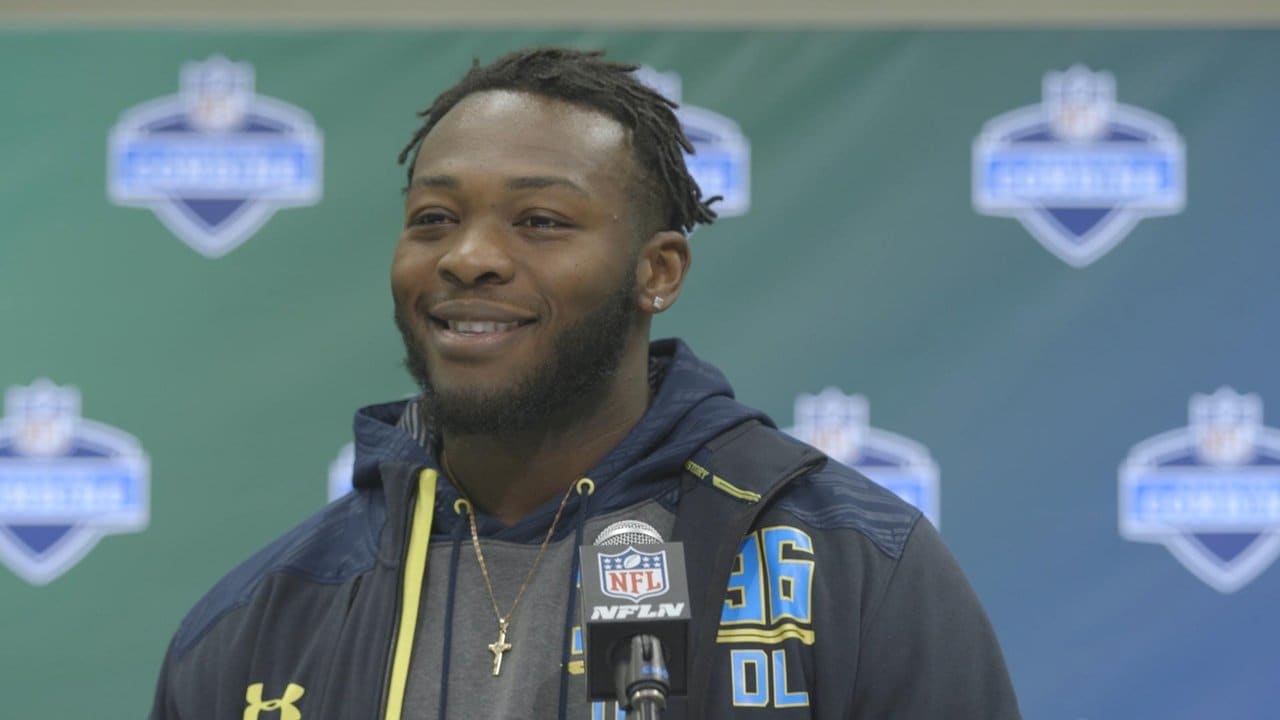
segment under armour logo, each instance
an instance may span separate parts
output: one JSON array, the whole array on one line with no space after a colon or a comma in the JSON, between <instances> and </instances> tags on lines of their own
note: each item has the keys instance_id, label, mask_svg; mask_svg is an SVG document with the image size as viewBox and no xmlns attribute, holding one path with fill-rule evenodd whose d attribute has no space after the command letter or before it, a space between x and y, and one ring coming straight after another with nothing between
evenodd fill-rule
<instances>
[{"instance_id":1,"label":"under armour logo","mask_svg":"<svg viewBox=\"0 0 1280 720\"><path fill-rule=\"evenodd\" d=\"M301 711L293 704L302 697L305 691L302 686L292 683L288 684L282 697L265 701L262 699L264 683L255 683L248 686L246 694L246 700L248 704L243 715L243 720L259 720L259 713L280 711L280 720L302 720Z\"/></svg>"}]
</instances>

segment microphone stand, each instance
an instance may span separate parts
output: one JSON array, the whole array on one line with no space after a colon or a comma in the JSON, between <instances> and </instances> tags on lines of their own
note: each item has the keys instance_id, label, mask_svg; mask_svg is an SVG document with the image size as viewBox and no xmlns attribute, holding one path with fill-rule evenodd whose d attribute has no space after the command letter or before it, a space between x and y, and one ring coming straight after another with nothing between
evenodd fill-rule
<instances>
[{"instance_id":1,"label":"microphone stand","mask_svg":"<svg viewBox=\"0 0 1280 720\"><path fill-rule=\"evenodd\" d=\"M669 674L660 640L652 635L637 635L620 642L614 649L613 655L615 687L619 703L627 713L629 720L660 720L665 709L669 686Z\"/></svg>"}]
</instances>

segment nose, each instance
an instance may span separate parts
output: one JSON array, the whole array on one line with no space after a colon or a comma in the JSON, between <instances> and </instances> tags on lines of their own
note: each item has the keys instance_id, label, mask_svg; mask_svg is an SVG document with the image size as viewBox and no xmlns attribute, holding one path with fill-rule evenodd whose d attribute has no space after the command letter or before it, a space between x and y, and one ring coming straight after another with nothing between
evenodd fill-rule
<instances>
[{"instance_id":1,"label":"nose","mask_svg":"<svg viewBox=\"0 0 1280 720\"><path fill-rule=\"evenodd\" d=\"M502 284L511 280L514 264L507 250L503 229L492 222L474 221L462 226L454 236L453 242L437 264L437 270L446 281L462 287L469 287L486 284Z\"/></svg>"}]
</instances>

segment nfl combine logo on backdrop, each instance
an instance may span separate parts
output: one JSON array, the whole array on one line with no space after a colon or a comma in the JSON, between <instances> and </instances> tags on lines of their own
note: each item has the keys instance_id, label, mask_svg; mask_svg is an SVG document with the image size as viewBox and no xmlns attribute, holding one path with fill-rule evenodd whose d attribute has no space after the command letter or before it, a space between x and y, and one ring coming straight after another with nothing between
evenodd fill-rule
<instances>
[{"instance_id":1,"label":"nfl combine logo on backdrop","mask_svg":"<svg viewBox=\"0 0 1280 720\"><path fill-rule=\"evenodd\" d=\"M869 403L864 396L846 394L833 386L816 395L800 394L795 402L795 426L783 429L787 433L817 448L838 462L852 467L921 510L936 527L940 524L939 471L928 450L916 441L869 426Z\"/></svg>"},{"instance_id":2,"label":"nfl combine logo on backdrop","mask_svg":"<svg viewBox=\"0 0 1280 720\"><path fill-rule=\"evenodd\" d=\"M337 456L330 464L328 474L328 500L332 501L342 497L351 492L353 488L353 478L355 458L355 448L354 443L347 443L340 450Z\"/></svg>"},{"instance_id":3,"label":"nfl combine logo on backdrop","mask_svg":"<svg viewBox=\"0 0 1280 720\"><path fill-rule=\"evenodd\" d=\"M1116 246L1142 218L1180 213L1185 201L1184 143L1168 120L1142 109L1116 103L1114 76L1077 65L1064 72L1048 72L1043 81L1043 102L1002 114L986 123L973 146L973 202L978 213L1014 217L1050 252L1074 267L1086 267Z\"/></svg>"},{"instance_id":4,"label":"nfl combine logo on backdrop","mask_svg":"<svg viewBox=\"0 0 1280 720\"><path fill-rule=\"evenodd\" d=\"M0 560L31 584L44 585L61 575L83 558L104 535L142 531L149 518L149 462L136 438L118 429L80 417L80 395L75 387L58 386L47 380L38 380L31 385L10 387L5 395L5 414L0 420Z\"/></svg>"},{"instance_id":5,"label":"nfl combine logo on backdrop","mask_svg":"<svg viewBox=\"0 0 1280 720\"><path fill-rule=\"evenodd\" d=\"M298 108L275 99L255 94L253 66L216 56L205 61L187 63L182 67L180 94L147 101L124 112L110 134L108 164L108 192L115 205L149 208L183 242L206 257L217 258L238 247L262 227L279 208L317 204L321 196L321 137L310 116Z\"/></svg>"},{"instance_id":6,"label":"nfl combine logo on backdrop","mask_svg":"<svg viewBox=\"0 0 1280 720\"><path fill-rule=\"evenodd\" d=\"M665 551L651 553L640 551L629 546L624 552L613 554L601 554L598 558L599 562L601 590L607 596L639 602L640 600L665 594L669 586Z\"/></svg>"},{"instance_id":7,"label":"nfl combine logo on backdrop","mask_svg":"<svg viewBox=\"0 0 1280 720\"><path fill-rule=\"evenodd\" d=\"M685 134L695 148L694 154L685 154L685 161L691 175L697 183L704 197L723 196L713 207L720 217L744 216L750 205L750 145L736 122L729 118L704 108L681 104L676 113ZM682 80L676 72L660 72L648 66L643 66L635 71L636 78L674 102L682 103Z\"/></svg>"},{"instance_id":8,"label":"nfl combine logo on backdrop","mask_svg":"<svg viewBox=\"0 0 1280 720\"><path fill-rule=\"evenodd\" d=\"M1132 449L1120 470L1120 533L1129 540L1164 544L1177 560L1200 579L1223 594L1239 590L1268 568L1280 553L1280 430L1262 426L1262 400L1255 394L1243 395L1224 387L1211 395L1195 395L1191 398L1189 425L1145 440Z\"/></svg>"}]
</instances>

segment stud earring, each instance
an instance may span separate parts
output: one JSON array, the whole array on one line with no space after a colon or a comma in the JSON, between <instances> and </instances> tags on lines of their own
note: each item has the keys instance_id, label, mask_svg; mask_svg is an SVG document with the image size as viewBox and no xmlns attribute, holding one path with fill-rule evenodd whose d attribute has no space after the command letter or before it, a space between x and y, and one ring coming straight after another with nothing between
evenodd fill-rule
<instances>
[{"instance_id":1,"label":"stud earring","mask_svg":"<svg viewBox=\"0 0 1280 720\"><path fill-rule=\"evenodd\" d=\"M652 304L655 310L661 310L664 305L664 300L659 296L655 296L652 300Z\"/></svg>"}]
</instances>

